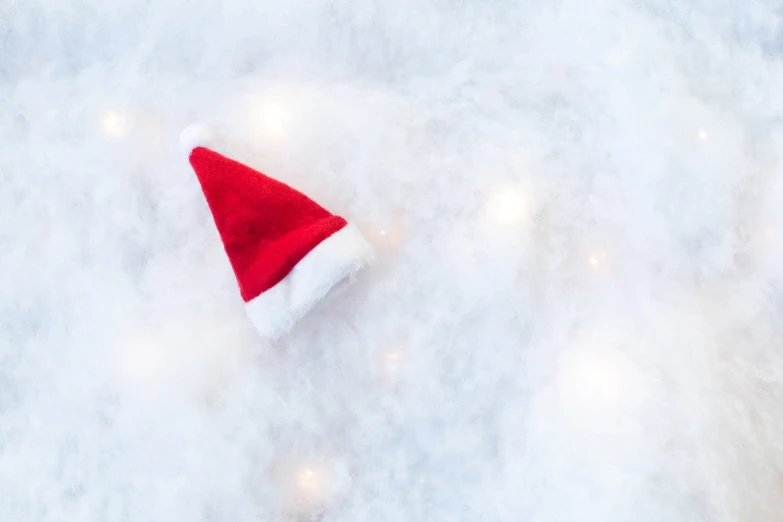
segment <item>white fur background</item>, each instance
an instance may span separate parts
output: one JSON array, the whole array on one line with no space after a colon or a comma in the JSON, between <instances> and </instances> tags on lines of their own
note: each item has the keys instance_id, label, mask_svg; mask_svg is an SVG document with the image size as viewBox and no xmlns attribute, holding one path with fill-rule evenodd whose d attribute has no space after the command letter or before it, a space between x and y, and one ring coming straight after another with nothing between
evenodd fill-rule
<instances>
[{"instance_id":1,"label":"white fur background","mask_svg":"<svg viewBox=\"0 0 783 522\"><path fill-rule=\"evenodd\" d=\"M6 0L0 4L0 520L11 522L87 521L399 521L772 522L783 518L783 39L780 2L749 0L550 1L366 0L112 0ZM250 324L195 177L176 144L181 128L204 121L222 138L221 151L296 186L328 208L357 222L379 249L377 262L345 293L320 307L275 344L259 339Z\"/></svg>"}]
</instances>

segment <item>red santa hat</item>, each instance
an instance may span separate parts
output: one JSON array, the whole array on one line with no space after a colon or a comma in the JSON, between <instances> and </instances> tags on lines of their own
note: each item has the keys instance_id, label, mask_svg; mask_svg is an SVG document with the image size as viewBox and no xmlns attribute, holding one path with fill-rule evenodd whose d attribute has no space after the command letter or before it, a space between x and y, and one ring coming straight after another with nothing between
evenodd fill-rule
<instances>
[{"instance_id":1,"label":"red santa hat","mask_svg":"<svg viewBox=\"0 0 783 522\"><path fill-rule=\"evenodd\" d=\"M234 272L251 321L263 336L275 338L283 334L328 293L341 283L346 282L371 261L373 249L356 226L331 213L300 192L249 167L206 148L210 135L205 127L194 125L185 129L180 136L180 145L189 155L189 160L197 176Z\"/></svg>"}]
</instances>

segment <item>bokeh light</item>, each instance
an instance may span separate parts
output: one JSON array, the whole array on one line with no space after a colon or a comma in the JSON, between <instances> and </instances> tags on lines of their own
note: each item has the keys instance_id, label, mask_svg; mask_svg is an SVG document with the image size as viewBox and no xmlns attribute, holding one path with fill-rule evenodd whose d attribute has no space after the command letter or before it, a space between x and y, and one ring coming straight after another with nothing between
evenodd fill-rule
<instances>
[{"instance_id":1,"label":"bokeh light","mask_svg":"<svg viewBox=\"0 0 783 522\"><path fill-rule=\"evenodd\" d=\"M522 222L527 215L529 210L529 203L525 193L520 187L512 186L506 186L497 189L491 194L487 203L487 210L491 219L496 223L502 226L513 226Z\"/></svg>"},{"instance_id":2,"label":"bokeh light","mask_svg":"<svg viewBox=\"0 0 783 522\"><path fill-rule=\"evenodd\" d=\"M117 110L109 110L102 116L101 125L104 133L113 137L120 137L126 134L130 127L130 117L128 113L125 109L121 109Z\"/></svg>"}]
</instances>

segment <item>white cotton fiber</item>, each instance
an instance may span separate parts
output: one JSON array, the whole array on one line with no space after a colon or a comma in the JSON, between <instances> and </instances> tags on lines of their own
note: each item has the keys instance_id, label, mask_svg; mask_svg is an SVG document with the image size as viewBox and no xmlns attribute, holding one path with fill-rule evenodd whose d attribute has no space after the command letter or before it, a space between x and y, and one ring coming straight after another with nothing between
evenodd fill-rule
<instances>
[{"instance_id":1,"label":"white cotton fiber","mask_svg":"<svg viewBox=\"0 0 783 522\"><path fill-rule=\"evenodd\" d=\"M20 0L0 7L0 521L26 522L73 520L187 522L309 520L338 521L739 522L780 520L783 467L783 80L781 14L769 1L538 1L249 1ZM306 316L283 338L271 343L254 334L197 180L178 146L179 131L192 122L208 122L220 139L219 151L298 188L330 210L351 220L376 247L376 261L346 291Z\"/></svg>"}]
</instances>

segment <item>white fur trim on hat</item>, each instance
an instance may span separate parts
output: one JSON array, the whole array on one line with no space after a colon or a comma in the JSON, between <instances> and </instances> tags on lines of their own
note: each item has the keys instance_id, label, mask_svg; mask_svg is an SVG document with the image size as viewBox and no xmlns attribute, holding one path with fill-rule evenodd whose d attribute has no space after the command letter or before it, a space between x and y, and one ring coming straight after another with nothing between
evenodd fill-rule
<instances>
[{"instance_id":1,"label":"white fur trim on hat","mask_svg":"<svg viewBox=\"0 0 783 522\"><path fill-rule=\"evenodd\" d=\"M212 133L206 126L199 124L195 124L189 126L182 130L179 137L179 144L180 148L184 153L189 154L195 148L201 146L206 146L210 144L212 140Z\"/></svg>"},{"instance_id":2,"label":"white fur trim on hat","mask_svg":"<svg viewBox=\"0 0 783 522\"><path fill-rule=\"evenodd\" d=\"M340 283L352 280L357 272L370 263L373 257L373 248L354 224L350 223L320 243L301 260L282 281L273 287L246 303L246 310L252 322L261 335L271 338L276 338L287 332L294 324Z\"/></svg>"}]
</instances>

